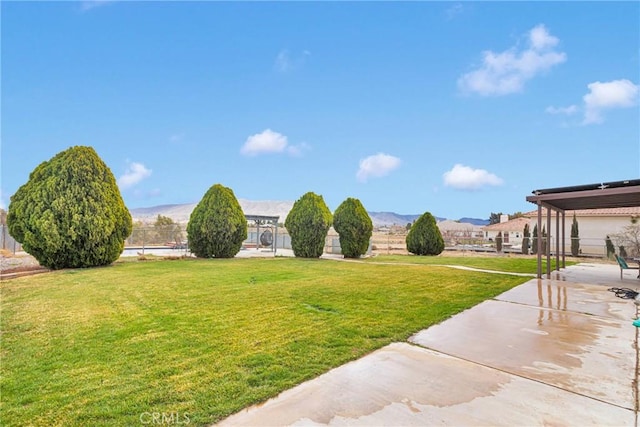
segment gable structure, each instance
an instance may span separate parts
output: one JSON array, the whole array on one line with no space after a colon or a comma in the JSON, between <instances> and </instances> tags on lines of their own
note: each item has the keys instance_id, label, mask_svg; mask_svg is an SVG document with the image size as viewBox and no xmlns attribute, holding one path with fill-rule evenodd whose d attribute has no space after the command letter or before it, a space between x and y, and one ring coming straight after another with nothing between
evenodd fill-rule
<instances>
[{"instance_id":1,"label":"gable structure","mask_svg":"<svg viewBox=\"0 0 640 427\"><path fill-rule=\"evenodd\" d=\"M577 186L534 190L531 196L526 197L526 200L537 205L536 218L536 223L538 230L542 230L544 217L547 232L551 235L555 235L556 270L560 269L560 260L564 269L567 235L567 212L576 211L576 219L579 211L587 210L633 208L640 207L640 179L632 180L602 183ZM538 277L542 276L541 266L542 262L542 239L538 239ZM546 255L547 263L547 276L550 277L550 261L551 245L547 245ZM552 213L555 218L555 231L552 231ZM597 217L596 213L590 217ZM573 220L571 215L569 221Z\"/></svg>"},{"instance_id":2,"label":"gable structure","mask_svg":"<svg viewBox=\"0 0 640 427\"><path fill-rule=\"evenodd\" d=\"M519 217L507 221L485 226L482 229L484 233L484 238L488 240L494 241L498 234L502 232L503 244L510 246L517 246L522 244L524 227L531 222L531 219L526 217Z\"/></svg>"}]
</instances>

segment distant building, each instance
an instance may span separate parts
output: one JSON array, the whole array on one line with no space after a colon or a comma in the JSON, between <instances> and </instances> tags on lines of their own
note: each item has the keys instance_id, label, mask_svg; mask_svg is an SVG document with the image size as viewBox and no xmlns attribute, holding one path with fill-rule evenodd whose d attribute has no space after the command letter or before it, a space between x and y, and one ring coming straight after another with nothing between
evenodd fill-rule
<instances>
[{"instance_id":1,"label":"distant building","mask_svg":"<svg viewBox=\"0 0 640 427\"><path fill-rule=\"evenodd\" d=\"M574 212L578 223L581 254L606 256L605 238L611 236L622 231L624 227L630 225L633 218L640 218L640 207L628 207L624 208L596 209L569 211L565 211L565 232L566 252L570 254L570 235ZM552 211L551 226L551 231L547 230L547 234L551 236L551 250L555 252L556 220ZM537 223L537 210L523 214L530 222L531 232ZM542 223L546 228L546 209L542 208ZM560 222L560 233L562 233L562 223Z\"/></svg>"},{"instance_id":2,"label":"distant building","mask_svg":"<svg viewBox=\"0 0 640 427\"><path fill-rule=\"evenodd\" d=\"M476 226L472 224L450 220L444 220L437 223L437 225L447 245L453 245L473 239L483 238L482 227Z\"/></svg>"},{"instance_id":3,"label":"distant building","mask_svg":"<svg viewBox=\"0 0 640 427\"><path fill-rule=\"evenodd\" d=\"M485 240L495 241L497 236L501 231L503 240L503 246L508 247L521 246L523 238L524 229L526 224L531 224L531 219L527 217L520 217L512 220L508 220L508 216L502 215L500 219L502 222L482 227L482 232L483 230Z\"/></svg>"}]
</instances>

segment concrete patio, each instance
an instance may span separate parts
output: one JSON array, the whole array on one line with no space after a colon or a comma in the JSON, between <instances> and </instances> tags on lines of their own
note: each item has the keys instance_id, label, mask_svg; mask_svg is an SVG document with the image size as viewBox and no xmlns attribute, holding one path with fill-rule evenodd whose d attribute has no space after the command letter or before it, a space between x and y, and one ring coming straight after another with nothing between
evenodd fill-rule
<instances>
[{"instance_id":1,"label":"concrete patio","mask_svg":"<svg viewBox=\"0 0 640 427\"><path fill-rule=\"evenodd\" d=\"M631 324L637 317L637 309L632 300L623 300L606 290L610 287L625 287L638 290L640 282L632 272L626 272L622 282L618 266L601 264L580 264L552 274L551 279L533 279L513 289L414 335L408 342L394 343L287 391L264 403L246 409L222 421L219 425L265 426L296 425L519 425L585 425L638 426L638 329Z\"/></svg>"}]
</instances>

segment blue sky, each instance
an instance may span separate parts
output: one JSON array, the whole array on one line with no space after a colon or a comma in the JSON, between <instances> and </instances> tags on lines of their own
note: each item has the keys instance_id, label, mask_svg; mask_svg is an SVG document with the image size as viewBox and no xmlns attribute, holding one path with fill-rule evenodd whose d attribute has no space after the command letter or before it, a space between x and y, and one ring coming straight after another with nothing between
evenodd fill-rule
<instances>
[{"instance_id":1,"label":"blue sky","mask_svg":"<svg viewBox=\"0 0 640 427\"><path fill-rule=\"evenodd\" d=\"M347 197L358 197L368 210L415 214L424 212L455 219L464 216L488 218L491 212L532 211L525 198L533 189L631 179L640 177L640 125L638 103L640 96L640 2L248 2L5 2L0 2L2 25L2 176L0 202L6 208L12 195L38 164L72 145L91 145L116 175L126 204L131 208L198 201L212 184L220 183L233 189L238 198L257 200L295 200L309 190L322 195L332 211Z\"/></svg>"}]
</instances>

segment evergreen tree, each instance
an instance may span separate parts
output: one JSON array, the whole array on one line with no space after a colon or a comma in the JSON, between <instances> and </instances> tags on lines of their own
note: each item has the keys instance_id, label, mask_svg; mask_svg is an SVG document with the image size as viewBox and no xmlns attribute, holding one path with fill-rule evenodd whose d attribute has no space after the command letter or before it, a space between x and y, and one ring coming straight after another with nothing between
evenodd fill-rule
<instances>
[{"instance_id":1,"label":"evergreen tree","mask_svg":"<svg viewBox=\"0 0 640 427\"><path fill-rule=\"evenodd\" d=\"M34 256L41 265L53 269L87 267L107 265L118 259L124 249L124 241L132 231L132 218L124 203L112 172L91 147L75 146L59 153L49 160L41 163L31 172L28 182L21 186L11 198L7 220L10 234L23 245L24 250Z\"/></svg>"},{"instance_id":2,"label":"evergreen tree","mask_svg":"<svg viewBox=\"0 0 640 427\"><path fill-rule=\"evenodd\" d=\"M532 237L532 254L537 254L538 252L538 230L537 225L534 225L534 227Z\"/></svg>"},{"instance_id":3,"label":"evergreen tree","mask_svg":"<svg viewBox=\"0 0 640 427\"><path fill-rule=\"evenodd\" d=\"M295 202L285 221L285 226L291 238L291 244L295 257L312 258L317 258L321 256L323 252L327 233L332 223L332 216L322 197L312 192L308 192Z\"/></svg>"},{"instance_id":4,"label":"evergreen tree","mask_svg":"<svg viewBox=\"0 0 640 427\"><path fill-rule=\"evenodd\" d=\"M189 248L197 257L206 258L232 258L240 251L243 242L247 237L247 222L241 207L232 190L219 184L214 184L206 193L191 214L187 227L187 232L189 243Z\"/></svg>"},{"instance_id":5,"label":"evergreen tree","mask_svg":"<svg viewBox=\"0 0 640 427\"><path fill-rule=\"evenodd\" d=\"M407 250L416 255L439 255L444 249L444 241L435 219L430 212L425 212L413 225L406 237Z\"/></svg>"},{"instance_id":6,"label":"evergreen tree","mask_svg":"<svg viewBox=\"0 0 640 427\"><path fill-rule=\"evenodd\" d=\"M491 212L489 220L489 225L500 223L500 218L502 214L501 212L496 213L492 212Z\"/></svg>"},{"instance_id":7,"label":"evergreen tree","mask_svg":"<svg viewBox=\"0 0 640 427\"><path fill-rule=\"evenodd\" d=\"M502 252L503 246L503 241L502 232L500 231L496 237L496 250L498 253Z\"/></svg>"},{"instance_id":8,"label":"evergreen tree","mask_svg":"<svg viewBox=\"0 0 640 427\"><path fill-rule=\"evenodd\" d=\"M529 224L525 224L524 230L523 233L523 238L521 252L526 255L529 253L529 249L530 233Z\"/></svg>"},{"instance_id":9,"label":"evergreen tree","mask_svg":"<svg viewBox=\"0 0 640 427\"><path fill-rule=\"evenodd\" d=\"M580 249L579 238L579 234L578 223L574 212L571 230L571 252L572 256L576 257L579 255Z\"/></svg>"},{"instance_id":10,"label":"evergreen tree","mask_svg":"<svg viewBox=\"0 0 640 427\"><path fill-rule=\"evenodd\" d=\"M605 241L607 258L612 258L615 253L615 248L609 236L607 234Z\"/></svg>"},{"instance_id":11,"label":"evergreen tree","mask_svg":"<svg viewBox=\"0 0 640 427\"><path fill-rule=\"evenodd\" d=\"M341 250L345 258L357 258L367 252L373 229L372 221L364 207L358 199L351 198L347 198L336 210L333 217L334 228L339 235Z\"/></svg>"}]
</instances>

